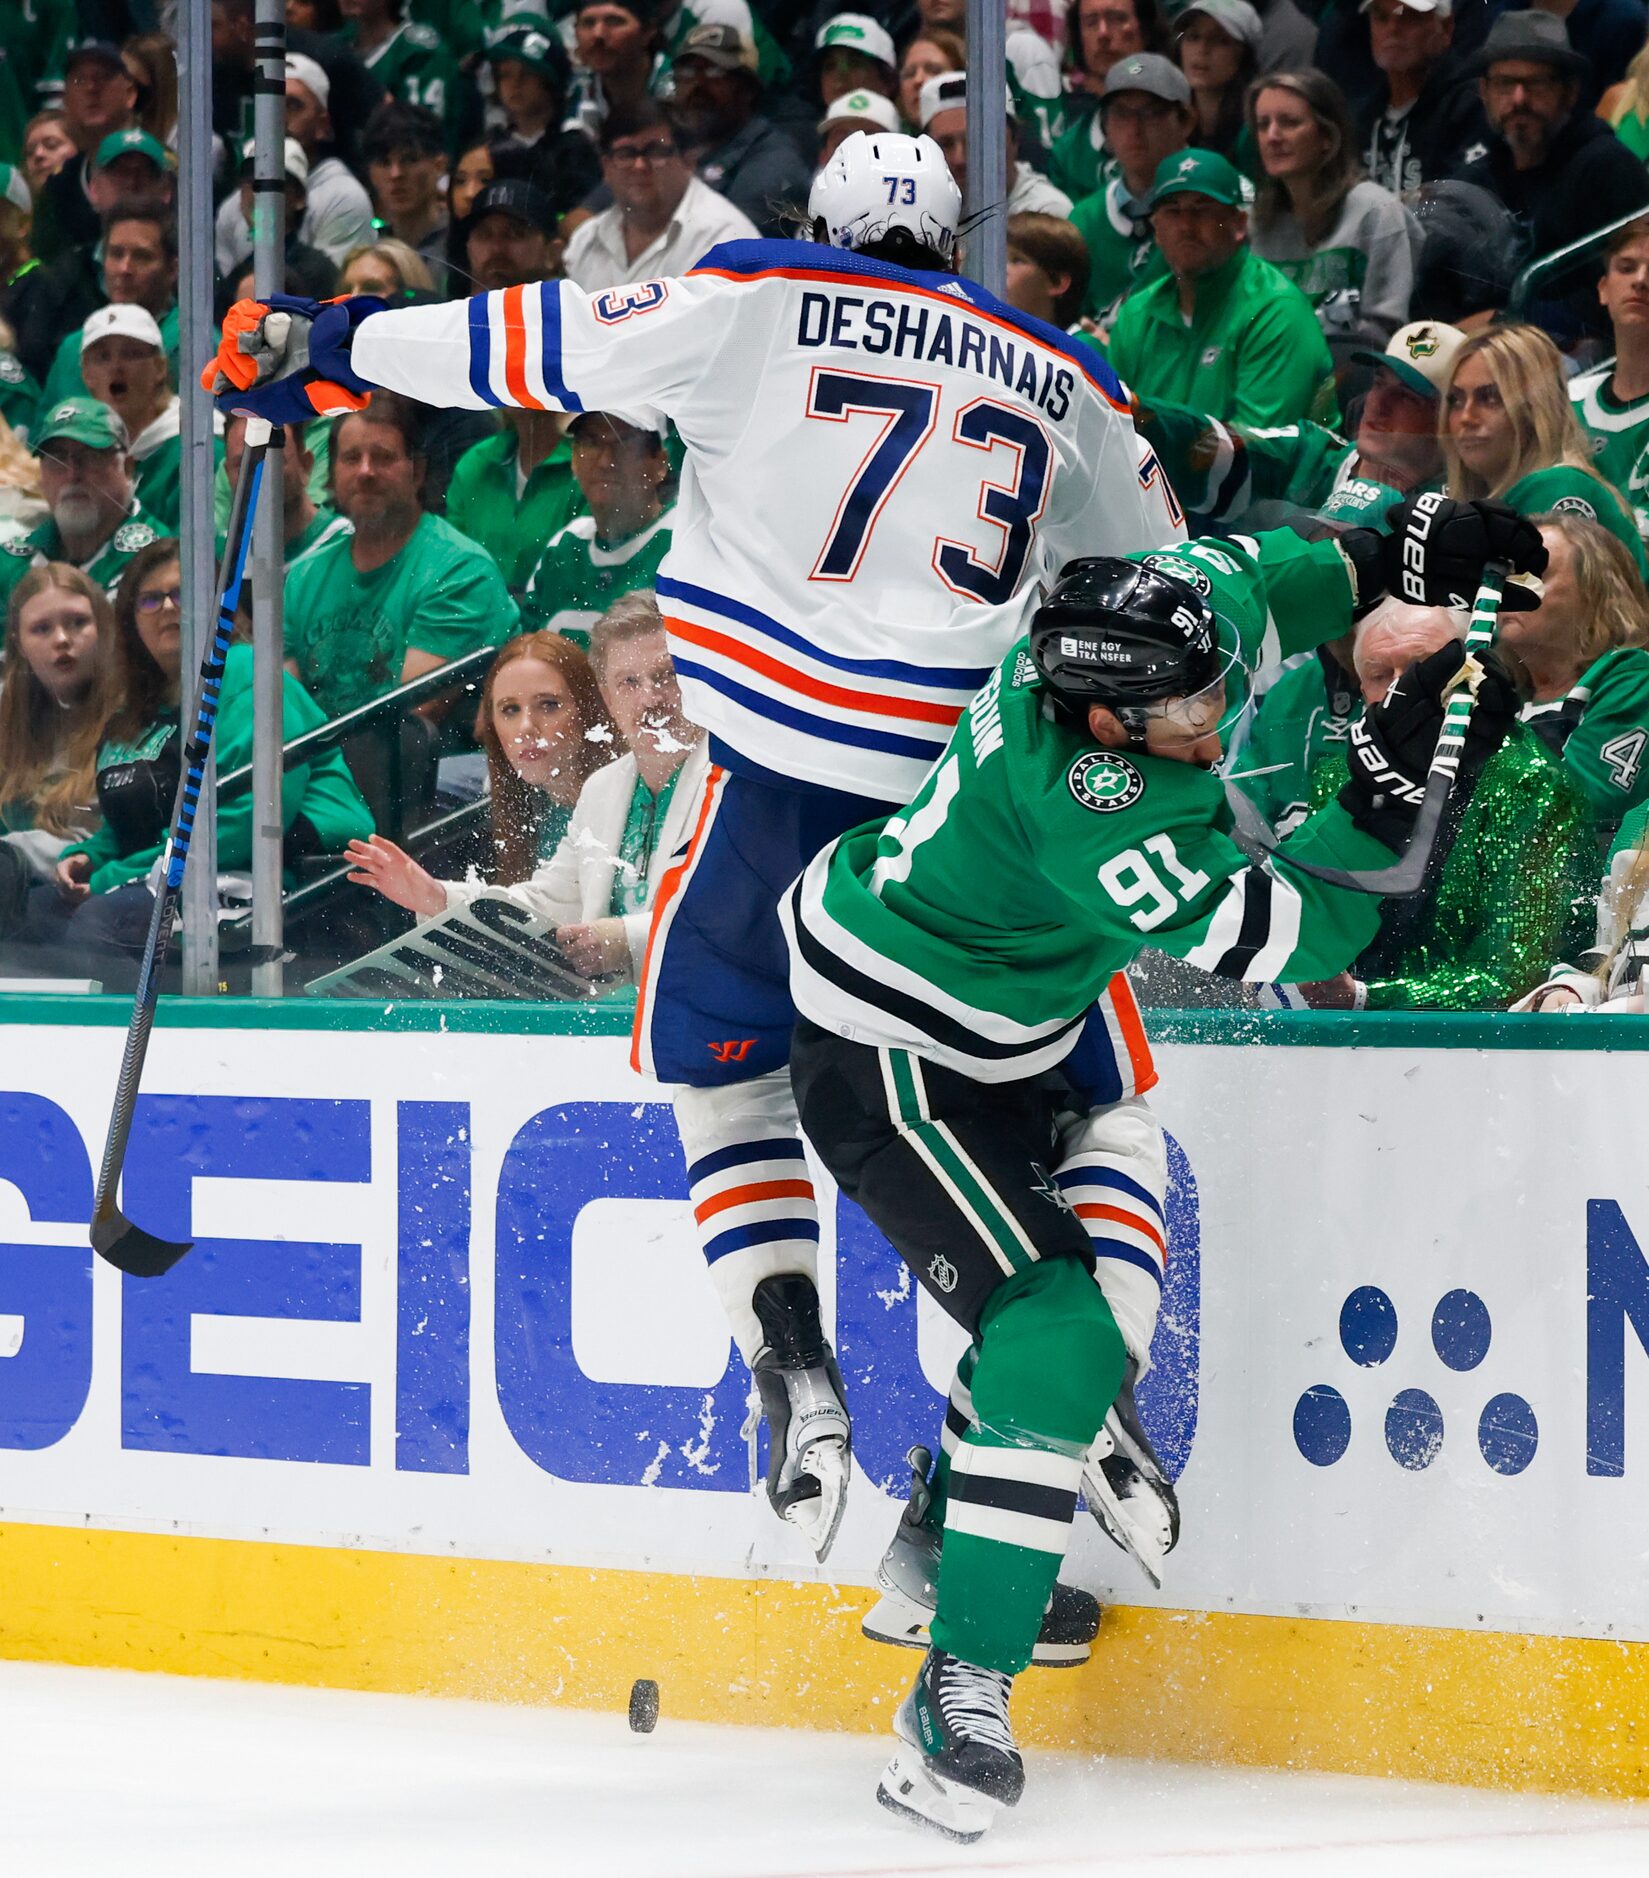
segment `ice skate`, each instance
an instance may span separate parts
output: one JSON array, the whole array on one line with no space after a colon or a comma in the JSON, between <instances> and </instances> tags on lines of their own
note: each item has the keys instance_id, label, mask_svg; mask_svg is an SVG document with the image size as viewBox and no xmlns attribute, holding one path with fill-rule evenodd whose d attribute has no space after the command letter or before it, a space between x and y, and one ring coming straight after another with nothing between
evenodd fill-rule
<instances>
[{"instance_id":1,"label":"ice skate","mask_svg":"<svg viewBox=\"0 0 1649 1878\"><path fill-rule=\"evenodd\" d=\"M881 1777L876 1798L888 1810L934 1829L954 1840L967 1843L980 1838L1003 1808L1017 1803L1025 1785L1023 1763L1013 1739L1008 1710L1013 1678L930 1648L911 1691L895 1715L895 1729L902 1743Z\"/></svg>"},{"instance_id":2,"label":"ice skate","mask_svg":"<svg viewBox=\"0 0 1649 1878\"><path fill-rule=\"evenodd\" d=\"M925 1518L932 1498L926 1481L932 1461L928 1450L916 1446L908 1457L912 1472L909 1500L876 1573L881 1596L862 1621L862 1633L868 1640L924 1650L930 1647L929 1627L935 1610L942 1532ZM1102 1611L1096 1598L1074 1586L1056 1582L1033 1653L1032 1663L1050 1667L1076 1667L1088 1661Z\"/></svg>"},{"instance_id":3,"label":"ice skate","mask_svg":"<svg viewBox=\"0 0 1649 1878\"><path fill-rule=\"evenodd\" d=\"M1177 1497L1140 1422L1133 1391L1134 1367L1130 1362L1124 1383L1084 1464L1082 1491L1089 1510L1109 1538L1138 1563L1154 1587L1160 1589L1159 1565L1178 1541L1180 1520Z\"/></svg>"},{"instance_id":4,"label":"ice skate","mask_svg":"<svg viewBox=\"0 0 1649 1878\"><path fill-rule=\"evenodd\" d=\"M844 1508L850 1468L851 1427L839 1370L820 1323L818 1297L812 1281L799 1273L766 1278L751 1299L765 1339L751 1366L771 1441L766 1491L775 1511L803 1535L821 1562L829 1555Z\"/></svg>"}]
</instances>

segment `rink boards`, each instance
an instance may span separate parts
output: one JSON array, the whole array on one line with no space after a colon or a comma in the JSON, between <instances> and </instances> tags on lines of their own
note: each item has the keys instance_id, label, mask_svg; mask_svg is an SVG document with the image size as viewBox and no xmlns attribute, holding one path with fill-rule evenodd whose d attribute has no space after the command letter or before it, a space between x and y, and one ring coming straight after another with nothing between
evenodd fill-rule
<instances>
[{"instance_id":1,"label":"rink boards","mask_svg":"<svg viewBox=\"0 0 1649 1878\"><path fill-rule=\"evenodd\" d=\"M825 1202L821 1283L855 1414L857 1477L828 1577L752 1495L744 1381L696 1250L669 1110L603 1012L176 1004L156 1031L129 1162L126 1208L141 1224L197 1243L165 1280L125 1280L88 1253L84 1233L126 1012L115 1000L0 1000L0 1655L293 1681L615 1707L639 1674L661 1682L666 1715L881 1728L915 1657L863 1644L856 1631L915 1439L932 1441L957 1337L854 1208ZM1180 1479L1185 1535L1156 1596L1082 1518L1069 1571L1113 1603L1089 1668L1027 1677L1018 1701L1030 1739L1113 1750L1627 1793L1649 1791L1649 1180L1641 1147L1645 1059L1627 1022L1200 1015L1158 1022L1161 1115L1171 1135L1170 1282L1144 1408Z\"/></svg>"}]
</instances>

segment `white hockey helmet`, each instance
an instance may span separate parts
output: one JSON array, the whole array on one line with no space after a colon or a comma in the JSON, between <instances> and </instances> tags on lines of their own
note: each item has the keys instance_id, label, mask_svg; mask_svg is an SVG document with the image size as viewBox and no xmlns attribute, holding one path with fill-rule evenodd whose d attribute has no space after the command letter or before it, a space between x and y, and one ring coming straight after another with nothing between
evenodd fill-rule
<instances>
[{"instance_id":1,"label":"white hockey helmet","mask_svg":"<svg viewBox=\"0 0 1649 1878\"><path fill-rule=\"evenodd\" d=\"M823 223L829 245L859 250L900 228L948 261L953 253L962 207L961 194L938 145L928 136L859 132L847 137L813 182L807 209L812 223Z\"/></svg>"}]
</instances>

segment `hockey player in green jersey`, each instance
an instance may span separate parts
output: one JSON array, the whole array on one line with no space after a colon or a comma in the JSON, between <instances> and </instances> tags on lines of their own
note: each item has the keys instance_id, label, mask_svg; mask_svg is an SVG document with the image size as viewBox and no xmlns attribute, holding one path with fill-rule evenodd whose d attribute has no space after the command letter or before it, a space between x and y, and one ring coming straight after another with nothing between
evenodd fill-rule
<instances>
[{"instance_id":1,"label":"hockey player in green jersey","mask_svg":"<svg viewBox=\"0 0 1649 1878\"><path fill-rule=\"evenodd\" d=\"M1027 1664L1066 1546L1085 1461L1130 1370L1148 1360L1150 1324L1113 1305L1073 1194L1107 1186L1124 1198L1140 1190L1123 1155L1072 1168L1060 1124L1073 1088L1095 1084L1092 1062L1073 1072L1072 1055L1101 1043L1128 1052L1136 1092L1155 1081L1142 1036L1095 1039L1088 1014L1145 942L1225 975L1263 980L1338 972L1374 933L1378 901L1316 879L1298 861L1360 871L1386 867L1405 844L1459 654L1412 669L1362 725L1346 790L1264 863L1251 865L1236 845L1217 764L1224 719L1272 619L1287 650L1339 632L1392 581L1433 601L1457 598L1491 557L1536 573L1545 559L1533 526L1497 507L1426 498L1398 509L1395 538L1357 530L1337 542L1193 543L1169 552L1074 562L973 703L908 809L845 834L806 868L784 904L797 1022L791 1068L804 1128L840 1185L886 1234L929 1294L971 1333L969 1408L934 1493L943 1501L944 1540L930 1650L895 1724L901 1742L878 1790L883 1805L960 1838L976 1838L1024 1786L1007 1710L1012 1679ZM1515 709L1508 686L1484 682L1467 740L1495 744Z\"/></svg>"}]
</instances>

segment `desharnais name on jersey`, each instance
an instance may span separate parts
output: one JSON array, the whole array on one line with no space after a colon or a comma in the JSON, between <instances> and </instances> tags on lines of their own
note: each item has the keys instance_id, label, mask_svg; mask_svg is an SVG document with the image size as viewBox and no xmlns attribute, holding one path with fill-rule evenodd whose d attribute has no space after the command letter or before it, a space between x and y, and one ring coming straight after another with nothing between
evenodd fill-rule
<instances>
[{"instance_id":1,"label":"desharnais name on jersey","mask_svg":"<svg viewBox=\"0 0 1649 1878\"><path fill-rule=\"evenodd\" d=\"M656 585L688 714L710 731L717 764L886 802L907 801L943 748L963 709L1028 622L1038 592L1073 555L1144 550L1182 532L1154 460L1140 462L1124 389L1093 352L957 276L907 270L835 248L783 240L722 243L686 275L587 294L566 281L541 282L438 307L390 310L363 321L352 342L352 365L367 381L446 405L635 411L670 416L687 445L672 543Z\"/></svg>"},{"instance_id":2,"label":"desharnais name on jersey","mask_svg":"<svg viewBox=\"0 0 1649 1878\"><path fill-rule=\"evenodd\" d=\"M1012 650L970 707L945 753L905 812L851 831L810 863L781 907L792 952L791 993L801 1014L847 1040L910 1051L985 1082L1017 1080L1050 1069L1075 1046L1090 1005L1147 943L1220 975L1257 981L1308 982L1334 976L1368 944L1378 926L1378 900L1332 887L1290 865L1292 858L1357 870L1389 865L1393 855L1334 803L1310 818L1265 865L1250 864L1235 844L1223 783L1214 772L1139 752L1106 749L1056 711L1023 642ZM1267 591L1256 558L1240 548L1193 543L1171 557L1200 569L1216 553L1237 577L1212 580L1221 626L1236 623L1246 654L1262 633ZM1331 638L1349 623L1349 595L1295 628Z\"/></svg>"}]
</instances>

